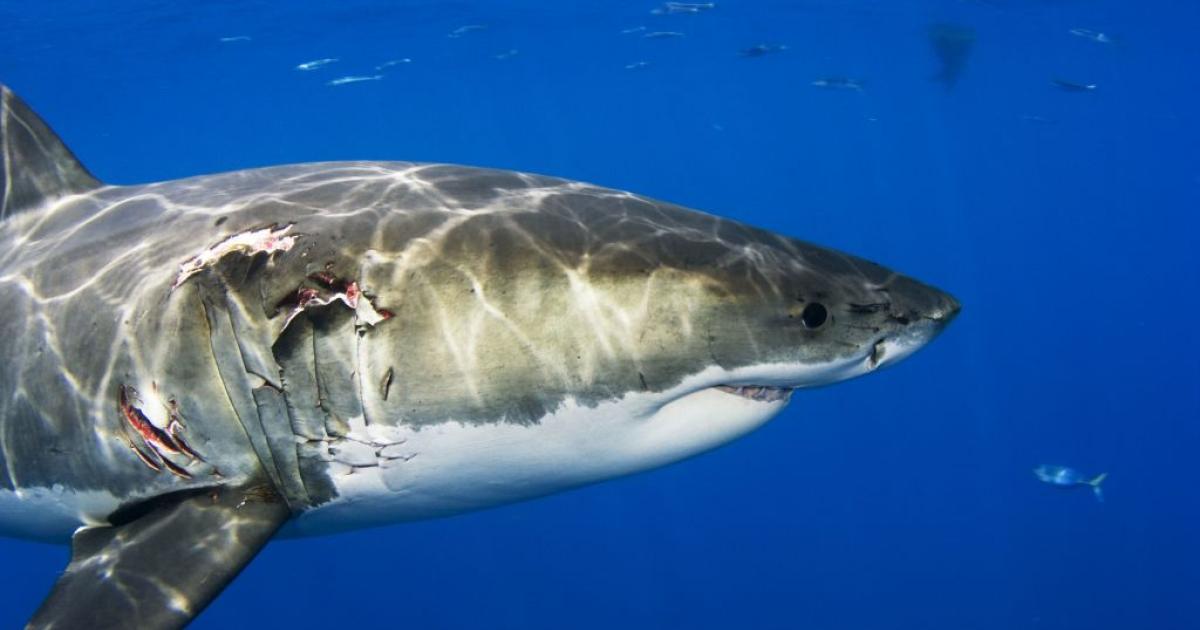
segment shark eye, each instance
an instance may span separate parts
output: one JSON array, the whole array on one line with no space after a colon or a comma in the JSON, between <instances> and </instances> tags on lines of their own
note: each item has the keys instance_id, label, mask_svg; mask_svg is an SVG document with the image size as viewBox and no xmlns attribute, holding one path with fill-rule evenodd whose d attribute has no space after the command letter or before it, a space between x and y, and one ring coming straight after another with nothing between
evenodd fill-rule
<instances>
[{"instance_id":1,"label":"shark eye","mask_svg":"<svg viewBox=\"0 0 1200 630\"><path fill-rule=\"evenodd\" d=\"M821 304L813 302L806 305L801 314L800 319L805 328L811 330L819 328L826 322L828 314L826 308Z\"/></svg>"}]
</instances>

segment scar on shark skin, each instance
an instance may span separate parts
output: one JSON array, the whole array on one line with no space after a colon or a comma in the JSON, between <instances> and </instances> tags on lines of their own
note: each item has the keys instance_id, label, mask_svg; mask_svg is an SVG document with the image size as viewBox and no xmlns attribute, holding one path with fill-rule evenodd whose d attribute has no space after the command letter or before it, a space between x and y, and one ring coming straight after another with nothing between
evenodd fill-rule
<instances>
[{"instance_id":1,"label":"scar on shark skin","mask_svg":"<svg viewBox=\"0 0 1200 630\"><path fill-rule=\"evenodd\" d=\"M309 274L306 279L317 285L316 287L302 285L293 293L286 296L276 304L276 315L286 308L288 312L283 327L284 331L296 317L308 309L324 306L340 302L355 312L358 323L371 327L394 316L390 310L375 308L370 297L364 295L356 280L336 276L327 266L326 270Z\"/></svg>"},{"instance_id":2,"label":"scar on shark skin","mask_svg":"<svg viewBox=\"0 0 1200 630\"><path fill-rule=\"evenodd\" d=\"M392 367L389 367L383 377L380 386L382 399L386 401L387 400L394 375L394 371Z\"/></svg>"},{"instance_id":3,"label":"scar on shark skin","mask_svg":"<svg viewBox=\"0 0 1200 630\"><path fill-rule=\"evenodd\" d=\"M280 227L274 224L263 228L239 233L231 236L197 254L192 258L181 264L179 272L171 287L172 292L189 278L214 265L223 257L232 253L240 253L247 256L253 256L260 253L271 255L280 251L289 251L295 244L298 235L288 235L294 224L290 224Z\"/></svg>"},{"instance_id":4,"label":"scar on shark skin","mask_svg":"<svg viewBox=\"0 0 1200 630\"><path fill-rule=\"evenodd\" d=\"M174 475L190 480L193 476L183 467L171 460L167 455L182 455L190 461L205 461L183 438L184 427L180 418L177 401L171 399L166 406L169 418L166 429L156 426L141 409L137 392L132 387L121 385L118 391L118 408L127 424L140 438L145 450L136 445L132 439L126 439L126 443L139 459L156 473L165 468Z\"/></svg>"}]
</instances>

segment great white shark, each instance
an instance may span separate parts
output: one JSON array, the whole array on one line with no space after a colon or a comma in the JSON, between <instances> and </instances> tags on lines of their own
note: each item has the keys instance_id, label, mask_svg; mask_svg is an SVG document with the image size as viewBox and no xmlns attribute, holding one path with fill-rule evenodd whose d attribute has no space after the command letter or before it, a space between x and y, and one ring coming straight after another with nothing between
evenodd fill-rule
<instances>
[{"instance_id":1,"label":"great white shark","mask_svg":"<svg viewBox=\"0 0 1200 630\"><path fill-rule=\"evenodd\" d=\"M0 534L72 544L71 562L29 625L34 628L172 628L186 625L276 535L308 535L453 514L543 495L679 461L742 436L781 412L796 389L834 383L893 364L932 340L960 310L949 294L865 260L716 216L590 184L508 171L403 162L339 162L270 167L142 185L114 186L97 182L42 120L8 89L0 87L0 490Z\"/></svg>"}]
</instances>

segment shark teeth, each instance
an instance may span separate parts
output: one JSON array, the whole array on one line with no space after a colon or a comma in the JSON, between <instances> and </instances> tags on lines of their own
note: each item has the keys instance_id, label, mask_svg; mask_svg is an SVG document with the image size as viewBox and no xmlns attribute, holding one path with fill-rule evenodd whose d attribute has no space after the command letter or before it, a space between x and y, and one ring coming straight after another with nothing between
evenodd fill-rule
<instances>
[{"instance_id":1,"label":"shark teeth","mask_svg":"<svg viewBox=\"0 0 1200 630\"><path fill-rule=\"evenodd\" d=\"M789 400L794 388L786 387L764 386L741 386L719 385L714 388L719 390L753 400L764 402L770 402L785 401Z\"/></svg>"}]
</instances>

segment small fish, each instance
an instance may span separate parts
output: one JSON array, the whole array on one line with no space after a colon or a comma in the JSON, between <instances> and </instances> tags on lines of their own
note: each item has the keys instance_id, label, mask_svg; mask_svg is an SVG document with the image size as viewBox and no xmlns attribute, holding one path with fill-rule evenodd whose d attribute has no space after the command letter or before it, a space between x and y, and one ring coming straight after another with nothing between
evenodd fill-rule
<instances>
[{"instance_id":1,"label":"small fish","mask_svg":"<svg viewBox=\"0 0 1200 630\"><path fill-rule=\"evenodd\" d=\"M237 36L232 36L222 37L218 40L223 43L227 43L243 41L251 41L251 37L242 35Z\"/></svg>"},{"instance_id":2,"label":"small fish","mask_svg":"<svg viewBox=\"0 0 1200 630\"><path fill-rule=\"evenodd\" d=\"M455 29L448 34L447 37L454 38L459 38L471 32L479 31L487 29L486 25L475 24L461 26Z\"/></svg>"},{"instance_id":3,"label":"small fish","mask_svg":"<svg viewBox=\"0 0 1200 630\"><path fill-rule=\"evenodd\" d=\"M498 60L506 60L511 58L517 55L519 51L516 49L511 49L504 52L494 55L494 58Z\"/></svg>"},{"instance_id":4,"label":"small fish","mask_svg":"<svg viewBox=\"0 0 1200 630\"><path fill-rule=\"evenodd\" d=\"M622 34L630 34L645 31L647 27L639 25L634 27L626 28L619 32Z\"/></svg>"},{"instance_id":5,"label":"small fish","mask_svg":"<svg viewBox=\"0 0 1200 630\"><path fill-rule=\"evenodd\" d=\"M374 67L378 71L398 65L411 63L412 60L409 58L402 58L386 61Z\"/></svg>"},{"instance_id":6,"label":"small fish","mask_svg":"<svg viewBox=\"0 0 1200 630\"><path fill-rule=\"evenodd\" d=\"M337 62L338 58L323 58L298 64L295 69L302 71L308 71L315 70L327 65Z\"/></svg>"},{"instance_id":7,"label":"small fish","mask_svg":"<svg viewBox=\"0 0 1200 630\"><path fill-rule=\"evenodd\" d=\"M645 61L637 61L632 63L627 64L623 67L627 70L635 70L645 68L649 66L649 63Z\"/></svg>"},{"instance_id":8,"label":"small fish","mask_svg":"<svg viewBox=\"0 0 1200 630\"><path fill-rule=\"evenodd\" d=\"M380 75L362 76L349 75L330 80L326 84L330 86L336 86L360 82L381 80L384 76Z\"/></svg>"},{"instance_id":9,"label":"small fish","mask_svg":"<svg viewBox=\"0 0 1200 630\"><path fill-rule=\"evenodd\" d=\"M1078 36L1100 44L1111 44L1115 43L1115 39L1111 36L1105 33L1081 28L1073 28L1069 30L1070 34Z\"/></svg>"},{"instance_id":10,"label":"small fish","mask_svg":"<svg viewBox=\"0 0 1200 630\"><path fill-rule=\"evenodd\" d=\"M646 33L642 36L645 39L670 39L681 38L685 36L685 34L681 32L671 31L654 31Z\"/></svg>"},{"instance_id":11,"label":"small fish","mask_svg":"<svg viewBox=\"0 0 1200 630\"><path fill-rule=\"evenodd\" d=\"M1068 467L1053 465L1040 465L1033 470L1036 477L1041 481L1045 483L1066 488L1082 486L1087 486L1091 488L1097 500L1103 503L1104 497L1100 484L1107 478L1107 473L1102 473L1090 479L1086 478L1080 472Z\"/></svg>"},{"instance_id":12,"label":"small fish","mask_svg":"<svg viewBox=\"0 0 1200 630\"><path fill-rule=\"evenodd\" d=\"M1091 92L1097 89L1097 84L1084 84L1056 78L1052 80L1053 84L1063 90L1069 92Z\"/></svg>"},{"instance_id":13,"label":"small fish","mask_svg":"<svg viewBox=\"0 0 1200 630\"><path fill-rule=\"evenodd\" d=\"M1053 124L1056 122L1052 119L1044 116L1028 114L1021 116L1021 120L1028 123L1049 124Z\"/></svg>"},{"instance_id":14,"label":"small fish","mask_svg":"<svg viewBox=\"0 0 1200 630\"><path fill-rule=\"evenodd\" d=\"M846 77L833 76L829 77L821 78L811 82L812 86L828 89L834 89L862 91L863 87L861 81Z\"/></svg>"},{"instance_id":15,"label":"small fish","mask_svg":"<svg viewBox=\"0 0 1200 630\"><path fill-rule=\"evenodd\" d=\"M774 53L782 52L788 48L786 45L763 43L746 48L739 52L741 56L750 58L759 57Z\"/></svg>"},{"instance_id":16,"label":"small fish","mask_svg":"<svg viewBox=\"0 0 1200 630\"><path fill-rule=\"evenodd\" d=\"M677 14L694 14L714 9L717 5L714 3L695 3L673 2L665 2L662 6L651 10L651 13L656 15Z\"/></svg>"}]
</instances>

